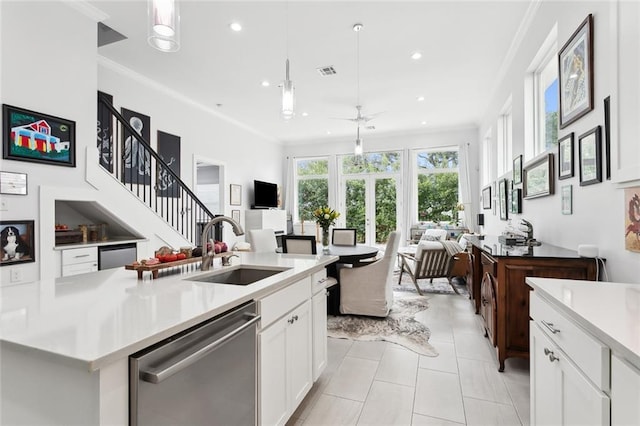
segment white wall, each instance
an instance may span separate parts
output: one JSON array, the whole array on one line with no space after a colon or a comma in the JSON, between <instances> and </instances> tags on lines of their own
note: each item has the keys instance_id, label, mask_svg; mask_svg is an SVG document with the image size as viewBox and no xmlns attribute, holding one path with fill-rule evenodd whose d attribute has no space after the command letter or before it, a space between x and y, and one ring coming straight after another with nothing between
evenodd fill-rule
<instances>
[{"instance_id":1,"label":"white wall","mask_svg":"<svg viewBox=\"0 0 640 426\"><path fill-rule=\"evenodd\" d=\"M97 89L113 95L116 108L121 106L149 115L151 119L152 145L156 143L157 129L181 136L181 171L183 180L193 188L193 158L197 155L225 164L226 188L231 183L242 185L242 205L233 209L248 209L251 203L253 178L282 184L282 147L228 122L214 114L175 98L151 82L143 81L117 66L98 66L96 18L89 18L68 2L46 1L42 2L0 2L0 9L0 88L1 102L12 105L76 121L76 168L71 168L8 160L3 160L0 169L4 171L28 173L28 196L2 196L7 202L8 210L2 212L1 220L35 219L36 262L0 268L1 285L10 283L11 269L19 272L21 283L36 280L42 275L54 275L57 254L54 250L54 200L49 197L39 198L41 189L52 188L49 193L77 193L83 201L94 192L104 206L117 216L126 216L132 213L130 209L124 210L120 190L98 191L86 181L88 172L85 153L87 148L96 149ZM231 215L227 195L224 214ZM226 235L233 244L233 234L225 228ZM25 21L32 30L25 32ZM39 205L44 198L47 206ZM153 240L153 235L144 235Z\"/></svg>"},{"instance_id":2,"label":"white wall","mask_svg":"<svg viewBox=\"0 0 640 426\"><path fill-rule=\"evenodd\" d=\"M53 239L54 218L42 218L37 194L41 185L53 185L70 188L90 188L84 181L84 152L86 146L95 144L97 73L95 59L97 40L96 22L73 9L56 2L1 2L0 7L0 48L1 54L0 91L2 103L72 120L76 122L76 167L72 168L8 160L2 160L1 170L28 174L28 196L2 195L3 200L7 200L8 210L2 212L2 220L35 219L36 262L23 264L12 267L5 266L0 269L2 284L9 283L11 270L18 271L22 281L31 281L39 278L39 269L41 261L53 255L53 247L43 247L40 243L39 223L43 220L52 223L50 231Z\"/></svg>"},{"instance_id":3,"label":"white wall","mask_svg":"<svg viewBox=\"0 0 640 426\"><path fill-rule=\"evenodd\" d=\"M561 181L557 179L557 156L555 151L556 160L555 181L556 190L554 195L523 201L523 215L513 215L513 222L517 224L522 217L532 222L536 238L544 243L576 250L579 244L596 244L599 248L600 256L607 259L607 269L610 281L640 283L640 254L624 250L624 223L626 212L623 187L635 184L632 180L621 184L612 180L588 186L580 186L577 162L578 150L578 136L598 125L604 126L603 99L616 91L612 82L617 72L610 36L617 30L611 26L611 5L607 2L544 2L540 4L522 43L488 107L479 128L478 137L485 134L489 128L494 128L504 101L511 95L513 99L513 156L523 154L525 137L524 80L527 69L547 35L556 23L558 27L558 51L590 12L594 16L594 110L567 127L559 130L559 138L574 131L575 147L575 177ZM638 62L640 54L639 41L630 37L621 52L621 66L628 75L635 75L636 87L640 70ZM620 125L625 134L633 133L636 137L620 140L621 148L635 144L640 136L638 123L637 94L629 93L636 98L636 111L625 110L626 115L635 117L633 121L621 120ZM573 185L573 215L562 215L559 187L568 184ZM500 234L507 223L485 210L485 233L490 234ZM637 149L621 149L622 152L636 153L635 165L640 165L640 160ZM640 24L640 14L635 12L635 28ZM504 177L512 178L510 172ZM611 103L617 102L614 95ZM619 143L614 137L613 144ZM616 159L611 166L616 167Z\"/></svg>"}]
</instances>

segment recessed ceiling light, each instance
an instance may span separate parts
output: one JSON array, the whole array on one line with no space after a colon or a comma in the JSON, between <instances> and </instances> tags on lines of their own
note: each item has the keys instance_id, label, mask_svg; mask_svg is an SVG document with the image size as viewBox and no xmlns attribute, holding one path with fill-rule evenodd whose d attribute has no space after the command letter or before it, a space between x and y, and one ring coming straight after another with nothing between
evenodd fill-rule
<instances>
[{"instance_id":1,"label":"recessed ceiling light","mask_svg":"<svg viewBox=\"0 0 640 426\"><path fill-rule=\"evenodd\" d=\"M264 87L268 87L270 86L270 82L266 80L265 80L261 82L261 85Z\"/></svg>"},{"instance_id":2,"label":"recessed ceiling light","mask_svg":"<svg viewBox=\"0 0 640 426\"><path fill-rule=\"evenodd\" d=\"M418 99L416 100L420 102L425 100L425 97L423 96L418 96L417 98Z\"/></svg>"},{"instance_id":3,"label":"recessed ceiling light","mask_svg":"<svg viewBox=\"0 0 640 426\"><path fill-rule=\"evenodd\" d=\"M417 52L414 52L411 56L411 57L413 60L417 60L421 58L422 56L422 54L421 53L416 51Z\"/></svg>"},{"instance_id":4,"label":"recessed ceiling light","mask_svg":"<svg viewBox=\"0 0 640 426\"><path fill-rule=\"evenodd\" d=\"M331 131L328 131L326 132L328 136L329 135L331 134Z\"/></svg>"},{"instance_id":5,"label":"recessed ceiling light","mask_svg":"<svg viewBox=\"0 0 640 426\"><path fill-rule=\"evenodd\" d=\"M237 22L234 22L230 24L231 31L232 30L238 32L242 30L242 28L241 24Z\"/></svg>"},{"instance_id":6,"label":"recessed ceiling light","mask_svg":"<svg viewBox=\"0 0 640 426\"><path fill-rule=\"evenodd\" d=\"M309 114L307 112L303 112L302 115L303 117L307 117Z\"/></svg>"},{"instance_id":7,"label":"recessed ceiling light","mask_svg":"<svg viewBox=\"0 0 640 426\"><path fill-rule=\"evenodd\" d=\"M426 121L422 121L421 124L421 125L425 125L428 123Z\"/></svg>"}]
</instances>

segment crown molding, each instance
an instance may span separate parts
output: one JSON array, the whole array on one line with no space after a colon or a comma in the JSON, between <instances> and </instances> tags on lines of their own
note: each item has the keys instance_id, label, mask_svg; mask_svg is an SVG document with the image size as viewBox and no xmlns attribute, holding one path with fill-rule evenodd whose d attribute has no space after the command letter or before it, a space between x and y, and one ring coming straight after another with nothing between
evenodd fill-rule
<instances>
[{"instance_id":1,"label":"crown molding","mask_svg":"<svg viewBox=\"0 0 640 426\"><path fill-rule=\"evenodd\" d=\"M96 22L100 22L106 20L110 16L98 8L92 5L85 0L60 0L65 4L70 7L76 10L82 14L88 17Z\"/></svg>"},{"instance_id":2,"label":"crown molding","mask_svg":"<svg viewBox=\"0 0 640 426\"><path fill-rule=\"evenodd\" d=\"M517 31L513 38L509 48L502 62L490 91L490 95L484 109L487 110L488 106L495 96L500 85L506 76L507 72L520 48L523 41L532 24L535 17L541 5L542 0L531 0L527 9L521 21Z\"/></svg>"}]
</instances>

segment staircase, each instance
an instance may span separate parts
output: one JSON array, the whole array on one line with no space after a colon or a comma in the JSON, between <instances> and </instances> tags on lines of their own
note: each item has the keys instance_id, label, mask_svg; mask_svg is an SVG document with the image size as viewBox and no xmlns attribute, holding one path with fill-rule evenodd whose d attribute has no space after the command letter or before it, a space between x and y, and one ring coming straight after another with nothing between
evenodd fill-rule
<instances>
[{"instance_id":1,"label":"staircase","mask_svg":"<svg viewBox=\"0 0 640 426\"><path fill-rule=\"evenodd\" d=\"M169 226L183 238L193 245L199 245L203 226L215 216L197 197L151 146L149 142L116 110L109 99L103 94L98 92L98 140L99 164L125 188L134 195L147 207L158 215Z\"/></svg>"}]
</instances>

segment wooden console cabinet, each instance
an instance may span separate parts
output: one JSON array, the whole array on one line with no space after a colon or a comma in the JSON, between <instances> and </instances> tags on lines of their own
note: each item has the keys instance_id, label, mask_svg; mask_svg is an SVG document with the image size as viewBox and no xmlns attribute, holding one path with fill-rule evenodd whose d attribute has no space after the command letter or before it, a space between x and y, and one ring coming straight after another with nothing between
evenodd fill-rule
<instances>
[{"instance_id":1,"label":"wooden console cabinet","mask_svg":"<svg viewBox=\"0 0 640 426\"><path fill-rule=\"evenodd\" d=\"M597 271L596 260L591 258L582 258L574 251L546 244L535 247L508 246L500 244L497 237L486 236L481 240L476 237L470 239L472 244L471 267L467 281L472 303L477 314L481 314L486 335L495 348L499 364L499 371L504 371L504 361L510 357L529 358L529 296L530 288L525 282L526 277L538 277L589 280L595 280Z\"/></svg>"}]
</instances>

